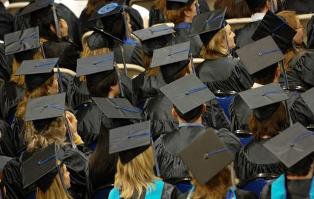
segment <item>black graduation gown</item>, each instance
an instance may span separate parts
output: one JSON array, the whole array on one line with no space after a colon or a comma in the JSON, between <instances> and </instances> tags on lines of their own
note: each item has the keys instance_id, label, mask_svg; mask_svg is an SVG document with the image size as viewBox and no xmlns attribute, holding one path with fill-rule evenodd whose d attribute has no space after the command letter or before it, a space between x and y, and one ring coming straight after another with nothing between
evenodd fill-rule
<instances>
[{"instance_id":1,"label":"black graduation gown","mask_svg":"<svg viewBox=\"0 0 314 199\"><path fill-rule=\"evenodd\" d=\"M292 199L302 199L309 198L309 194L311 185L311 179L306 179L302 180L286 180L286 184L287 198ZM264 186L263 190L262 190L260 198L263 199L271 199L271 186L272 182Z\"/></svg>"},{"instance_id":2,"label":"black graduation gown","mask_svg":"<svg viewBox=\"0 0 314 199\"><path fill-rule=\"evenodd\" d=\"M155 76L150 76L145 72L139 74L136 78L132 79L133 89L134 100L134 104L138 104L145 101L148 98L157 96L159 93L159 89L167 84L164 81L161 73L159 73Z\"/></svg>"},{"instance_id":3,"label":"black graduation gown","mask_svg":"<svg viewBox=\"0 0 314 199\"><path fill-rule=\"evenodd\" d=\"M12 66L13 56L11 55L5 55L4 44L1 44L0 42L0 79L2 79L4 81L9 81L12 73ZM1 82L0 85L1 87ZM0 28L1 30L1 26ZM0 19L1 20L1 17ZM1 24L1 21L0 22Z\"/></svg>"},{"instance_id":4,"label":"black graduation gown","mask_svg":"<svg viewBox=\"0 0 314 199\"><path fill-rule=\"evenodd\" d=\"M240 60L230 57L222 57L215 60L206 60L202 63L196 68L198 76L199 76L200 80L204 82L213 93L217 93L217 90L224 92L236 91L237 92L243 91L249 89L254 84L250 76L244 67L239 61Z\"/></svg>"},{"instance_id":5,"label":"black graduation gown","mask_svg":"<svg viewBox=\"0 0 314 199\"><path fill-rule=\"evenodd\" d=\"M256 30L260 22L261 21L257 21L246 24L244 27L243 27L239 29L235 30L235 36L236 34L235 40L237 48L241 48L249 44L254 42L255 41L251 38Z\"/></svg>"},{"instance_id":6,"label":"black graduation gown","mask_svg":"<svg viewBox=\"0 0 314 199\"><path fill-rule=\"evenodd\" d=\"M129 64L133 64L141 66L143 66L142 55L143 53L142 48L140 45L136 44L137 45L123 45L123 49L125 62ZM115 45L113 49L115 59L116 63L123 63L122 55L121 52L121 48L117 45Z\"/></svg>"},{"instance_id":7,"label":"black graduation gown","mask_svg":"<svg viewBox=\"0 0 314 199\"><path fill-rule=\"evenodd\" d=\"M314 116L311 112L298 92L294 91L295 92L287 92L289 99L287 100L287 104L289 108L290 115L293 122L293 123L298 122L305 126L309 126L309 125L314 123ZM248 127L248 120L252 112L248 106L242 99L239 95L235 96L233 101L231 104L229 109L231 117L231 129L232 131L239 130L249 130Z\"/></svg>"},{"instance_id":8,"label":"black graduation gown","mask_svg":"<svg viewBox=\"0 0 314 199\"><path fill-rule=\"evenodd\" d=\"M185 42L190 41L190 52L192 53L193 57L197 58L200 57L200 51L203 44L199 36L197 35L193 37L188 36L190 35L191 24L183 23L181 24L184 24L183 27L179 27L182 25L180 24L175 25L174 30L176 31L175 33L175 37L173 40L174 44L179 44Z\"/></svg>"},{"instance_id":9,"label":"black graduation gown","mask_svg":"<svg viewBox=\"0 0 314 199\"><path fill-rule=\"evenodd\" d=\"M240 188L236 188L235 192L236 198L237 199L258 199L258 197L252 192L247 191L239 189ZM187 198L188 195L192 195L191 194L190 192L186 192L184 195L186 196L183 198ZM227 198L225 197L227 196L223 197L221 198Z\"/></svg>"},{"instance_id":10,"label":"black graduation gown","mask_svg":"<svg viewBox=\"0 0 314 199\"><path fill-rule=\"evenodd\" d=\"M11 146L9 142L11 140L10 137L12 135L12 131L10 127L5 121L1 120L0 121L0 131L1 135L0 144L0 155L8 156L9 157L13 157L14 152L13 152L10 150Z\"/></svg>"},{"instance_id":11,"label":"black graduation gown","mask_svg":"<svg viewBox=\"0 0 314 199\"><path fill-rule=\"evenodd\" d=\"M154 144L157 161L159 165L160 169L161 177L170 181L181 178L190 177L189 172L187 168L180 157L179 158L179 153L188 145L193 142L196 138L206 131L206 128L203 126L184 126L179 128L179 129L167 134L165 134L158 138ZM230 132L225 129L222 129L217 132L217 134L226 144L235 154L241 145L238 139Z\"/></svg>"},{"instance_id":12,"label":"black graduation gown","mask_svg":"<svg viewBox=\"0 0 314 199\"><path fill-rule=\"evenodd\" d=\"M307 25L307 48L313 49L314 47L314 17L313 15Z\"/></svg>"},{"instance_id":13,"label":"black graduation gown","mask_svg":"<svg viewBox=\"0 0 314 199\"><path fill-rule=\"evenodd\" d=\"M306 50L299 55L294 58L289 64L289 70L287 70L287 76L288 82L290 87L302 86L305 90L307 90L314 86L314 66L313 68L314 60L314 51L312 50ZM280 84L284 86L284 78L282 73L279 80Z\"/></svg>"},{"instance_id":14,"label":"black graduation gown","mask_svg":"<svg viewBox=\"0 0 314 199\"><path fill-rule=\"evenodd\" d=\"M75 77L69 83L69 85L67 89L67 95L66 101L68 106L72 108L74 110L76 110L80 108L79 106L88 101L89 99L90 101L90 95L88 90L87 87L86 81L80 81L79 78Z\"/></svg>"},{"instance_id":15,"label":"black graduation gown","mask_svg":"<svg viewBox=\"0 0 314 199\"><path fill-rule=\"evenodd\" d=\"M13 25L14 17L7 11L2 2L0 2L0 40L4 40L4 36L5 34L13 32Z\"/></svg>"},{"instance_id":16,"label":"black graduation gown","mask_svg":"<svg viewBox=\"0 0 314 199\"><path fill-rule=\"evenodd\" d=\"M72 149L68 144L63 147L63 161L67 167L67 168L70 173L71 185L70 192L73 198L84 198L86 191L86 176L85 171L86 163L87 159L85 155L76 149ZM24 161L30 156L26 152L19 158L13 159L7 163L3 170L3 178L2 182L6 188L6 193L8 198L13 199L17 199L24 198L36 189L34 186L30 186L29 188L25 189L22 188L22 181L21 164L24 159Z\"/></svg>"},{"instance_id":17,"label":"black graduation gown","mask_svg":"<svg viewBox=\"0 0 314 199\"><path fill-rule=\"evenodd\" d=\"M23 98L24 94L24 89L19 86L13 82L9 81L11 82L5 82L3 85L0 89L0 118L7 121L10 120L12 120L13 115L14 116L16 109L16 108L19 103Z\"/></svg>"},{"instance_id":18,"label":"black graduation gown","mask_svg":"<svg viewBox=\"0 0 314 199\"><path fill-rule=\"evenodd\" d=\"M314 2L311 0L296 0L298 1L292 0L286 0L284 3L284 9L287 10L292 10L297 12L297 14L301 14L312 13L314 12Z\"/></svg>"},{"instance_id":19,"label":"black graduation gown","mask_svg":"<svg viewBox=\"0 0 314 199\"><path fill-rule=\"evenodd\" d=\"M260 173L277 174L283 174L283 169L282 165L278 159L262 145L267 141L263 140L261 141L254 141L242 148L237 154L234 161L234 167L236 174L240 181L242 183Z\"/></svg>"}]
</instances>

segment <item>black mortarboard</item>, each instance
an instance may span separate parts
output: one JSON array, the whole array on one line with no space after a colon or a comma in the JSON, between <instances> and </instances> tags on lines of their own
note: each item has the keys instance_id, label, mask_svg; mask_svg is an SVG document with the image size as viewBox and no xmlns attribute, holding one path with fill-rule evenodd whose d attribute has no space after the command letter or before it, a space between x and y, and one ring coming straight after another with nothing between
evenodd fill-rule
<instances>
[{"instance_id":1,"label":"black mortarboard","mask_svg":"<svg viewBox=\"0 0 314 199\"><path fill-rule=\"evenodd\" d=\"M127 99L123 98L110 98L92 97L93 100L104 114L109 118L115 118L134 119L142 119L142 111L139 109L133 106Z\"/></svg>"},{"instance_id":2,"label":"black mortarboard","mask_svg":"<svg viewBox=\"0 0 314 199\"><path fill-rule=\"evenodd\" d=\"M246 2L250 9L254 10L254 9L259 7L263 5L266 1L267 0L246 0Z\"/></svg>"},{"instance_id":3,"label":"black mortarboard","mask_svg":"<svg viewBox=\"0 0 314 199\"><path fill-rule=\"evenodd\" d=\"M100 5L96 10L96 11L89 20L91 21L94 20L109 16L116 14L121 13L123 9L123 6L115 2L110 2L112 3L107 3L103 5Z\"/></svg>"},{"instance_id":4,"label":"black mortarboard","mask_svg":"<svg viewBox=\"0 0 314 199\"><path fill-rule=\"evenodd\" d=\"M94 32L93 34L89 36L87 40L87 44L90 49L90 50L94 50L102 48L112 48L113 45L112 38L107 35L105 35L99 32Z\"/></svg>"},{"instance_id":5,"label":"black mortarboard","mask_svg":"<svg viewBox=\"0 0 314 199\"><path fill-rule=\"evenodd\" d=\"M280 102L288 99L288 97L284 90L282 89L278 83L271 83L271 84L241 92L239 94L240 96L245 102L253 112L254 116L261 120L267 119L269 117L276 111L280 104Z\"/></svg>"},{"instance_id":6,"label":"black mortarboard","mask_svg":"<svg viewBox=\"0 0 314 199\"><path fill-rule=\"evenodd\" d=\"M143 49L146 54L152 57L154 49L158 49L164 47L169 43L172 38L172 34L175 32L173 28L168 26L167 24L159 24L152 27L136 31L132 33L141 40Z\"/></svg>"},{"instance_id":7,"label":"black mortarboard","mask_svg":"<svg viewBox=\"0 0 314 199\"><path fill-rule=\"evenodd\" d=\"M195 178L200 184L205 184L213 178L217 174L228 165L233 161L233 155L225 145L219 138L216 134L213 129L208 129L208 130L195 139L193 142L182 151L180 152L180 156L189 169L192 174L193 178Z\"/></svg>"},{"instance_id":8,"label":"black mortarboard","mask_svg":"<svg viewBox=\"0 0 314 199\"><path fill-rule=\"evenodd\" d=\"M34 1L22 10L19 14L20 16L23 15L31 13L42 9L47 7L51 5L53 5L54 1L55 0L36 0Z\"/></svg>"},{"instance_id":9,"label":"black mortarboard","mask_svg":"<svg viewBox=\"0 0 314 199\"><path fill-rule=\"evenodd\" d=\"M29 60L23 61L21 65L18 69L16 73L16 75L25 75L25 82L27 89L31 91L39 87L51 77L52 77L54 73L53 70L54 66L58 63L58 58L49 58L51 59L35 60Z\"/></svg>"},{"instance_id":10,"label":"black mortarboard","mask_svg":"<svg viewBox=\"0 0 314 199\"><path fill-rule=\"evenodd\" d=\"M303 126L299 123L295 123L295 124L270 140L265 143L264 146L280 160L288 169L310 154L314 151L314 132L308 130Z\"/></svg>"},{"instance_id":11,"label":"black mortarboard","mask_svg":"<svg viewBox=\"0 0 314 199\"><path fill-rule=\"evenodd\" d=\"M22 163L22 176L23 188L27 188L29 186L33 184L39 184L36 182L41 181L44 177L45 181L51 181L51 184L54 178L57 174L58 172L57 168L58 166L57 147L55 144L51 144L45 148L38 151L32 154L32 156L23 162ZM49 184L48 187L44 187L47 189L49 188ZM45 177L48 175L49 179Z\"/></svg>"},{"instance_id":12,"label":"black mortarboard","mask_svg":"<svg viewBox=\"0 0 314 199\"><path fill-rule=\"evenodd\" d=\"M147 122L138 123L131 125L125 126L110 130L109 139L109 152L110 154L119 152L119 156L122 163L125 164L129 162L138 155L144 151L149 147L151 141L150 122L151 121L145 121Z\"/></svg>"},{"instance_id":13,"label":"black mortarboard","mask_svg":"<svg viewBox=\"0 0 314 199\"><path fill-rule=\"evenodd\" d=\"M5 53L6 55L18 53L19 52L26 51L40 47L39 36L39 28L37 27L33 27L35 28L31 28L7 34L4 36L5 48Z\"/></svg>"},{"instance_id":14,"label":"black mortarboard","mask_svg":"<svg viewBox=\"0 0 314 199\"><path fill-rule=\"evenodd\" d=\"M114 70L114 54L112 53L111 53L104 55L100 56L96 56L84 58L81 58L77 60L77 65L76 76L80 76L93 74L98 73L105 71Z\"/></svg>"},{"instance_id":15,"label":"black mortarboard","mask_svg":"<svg viewBox=\"0 0 314 199\"><path fill-rule=\"evenodd\" d=\"M236 52L240 58L241 62L246 66L246 68L250 75L251 75L260 71L277 63L283 59L283 54L274 41L271 36L269 36L247 45L236 51Z\"/></svg>"},{"instance_id":16,"label":"black mortarboard","mask_svg":"<svg viewBox=\"0 0 314 199\"><path fill-rule=\"evenodd\" d=\"M191 74L192 75L185 76L161 88L160 89L162 93L170 99L170 100L182 114L184 114L193 109L215 98L215 95L209 90L207 86L200 81L196 76Z\"/></svg>"},{"instance_id":17,"label":"black mortarboard","mask_svg":"<svg viewBox=\"0 0 314 199\"><path fill-rule=\"evenodd\" d=\"M304 101L314 115L314 99L313 101L314 97L314 88L312 88L303 93L301 95Z\"/></svg>"},{"instance_id":18,"label":"black mortarboard","mask_svg":"<svg viewBox=\"0 0 314 199\"><path fill-rule=\"evenodd\" d=\"M225 17L226 9L219 9L217 10L208 12L195 16L193 19L190 36L191 35L192 36L200 35L200 37L204 45L207 45L208 43L217 32L226 26L227 22L226 24Z\"/></svg>"},{"instance_id":19,"label":"black mortarboard","mask_svg":"<svg viewBox=\"0 0 314 199\"><path fill-rule=\"evenodd\" d=\"M65 109L65 98L66 94L64 93L60 93L62 94L53 95L30 99L26 107L26 111L24 120L26 121L30 121L46 119L59 117L64 115Z\"/></svg>"},{"instance_id":20,"label":"black mortarboard","mask_svg":"<svg viewBox=\"0 0 314 199\"><path fill-rule=\"evenodd\" d=\"M166 6L167 10L176 10L182 8L191 4L196 0L166 0Z\"/></svg>"},{"instance_id":21,"label":"black mortarboard","mask_svg":"<svg viewBox=\"0 0 314 199\"><path fill-rule=\"evenodd\" d=\"M13 159L12 157L2 156L0 156L0 173L2 173L3 169L7 163L9 161Z\"/></svg>"},{"instance_id":22,"label":"black mortarboard","mask_svg":"<svg viewBox=\"0 0 314 199\"><path fill-rule=\"evenodd\" d=\"M252 37L252 39L256 41L269 35L271 35L279 47L282 51L284 53L290 48L292 47L293 43L293 39L296 33L296 31L292 28L281 18L270 11L268 11L261 22L260 23Z\"/></svg>"}]
</instances>

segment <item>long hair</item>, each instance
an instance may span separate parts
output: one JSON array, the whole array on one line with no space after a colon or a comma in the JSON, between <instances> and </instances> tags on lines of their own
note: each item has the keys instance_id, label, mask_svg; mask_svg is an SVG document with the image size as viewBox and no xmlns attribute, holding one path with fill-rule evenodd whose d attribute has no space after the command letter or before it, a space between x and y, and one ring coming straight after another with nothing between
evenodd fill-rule
<instances>
[{"instance_id":1,"label":"long hair","mask_svg":"<svg viewBox=\"0 0 314 199\"><path fill-rule=\"evenodd\" d=\"M175 24L180 24L178 23L184 22L185 18L185 13L183 12L192 10L191 6L193 5L194 2L192 2L192 4L190 4L182 8L175 10L166 10L166 20L167 22L171 22Z\"/></svg>"},{"instance_id":2,"label":"long hair","mask_svg":"<svg viewBox=\"0 0 314 199\"><path fill-rule=\"evenodd\" d=\"M225 28L219 30L208 43L209 44L205 45L202 46L200 54L201 58L212 60L210 59L216 59L222 57L224 57L228 55L228 48L226 42Z\"/></svg>"},{"instance_id":3,"label":"long hair","mask_svg":"<svg viewBox=\"0 0 314 199\"><path fill-rule=\"evenodd\" d=\"M227 8L226 12L226 16L228 19L233 18L240 18L249 17L251 16L251 12L246 2L244 1L237 2L233 0L216 0L214 6L215 10Z\"/></svg>"},{"instance_id":4,"label":"long hair","mask_svg":"<svg viewBox=\"0 0 314 199\"><path fill-rule=\"evenodd\" d=\"M46 147L50 144L54 143L62 145L64 143L65 139L66 131L64 118L63 117L59 117L50 123L47 129L40 131L37 130L34 126L33 122L31 121L25 122L25 125L24 138L27 144L27 149L30 153L38 149Z\"/></svg>"},{"instance_id":5,"label":"long hair","mask_svg":"<svg viewBox=\"0 0 314 199\"><path fill-rule=\"evenodd\" d=\"M192 183L194 184L195 188L195 190L191 198L194 199L224 199L229 187L232 185L231 178L231 173L229 168L225 167L224 169L217 174L208 182L204 185L201 185L196 179L192 179Z\"/></svg>"},{"instance_id":6,"label":"long hair","mask_svg":"<svg viewBox=\"0 0 314 199\"><path fill-rule=\"evenodd\" d=\"M166 13L166 1L168 0L155 0L154 3L153 8L160 10L161 14L162 12L165 17Z\"/></svg>"},{"instance_id":7,"label":"long hair","mask_svg":"<svg viewBox=\"0 0 314 199\"><path fill-rule=\"evenodd\" d=\"M49 188L46 192L44 192L39 188L37 186L36 193L36 199L51 199L55 198L60 199L71 199L72 197L65 191L61 181L59 175L56 175L52 183Z\"/></svg>"},{"instance_id":8,"label":"long hair","mask_svg":"<svg viewBox=\"0 0 314 199\"><path fill-rule=\"evenodd\" d=\"M248 124L250 132L252 132L255 139L258 140L265 136L273 137L277 135L280 131L282 131L288 127L288 117L287 115L285 106L281 102L280 104L276 111L268 118L262 121L257 118L252 113L250 117L249 116Z\"/></svg>"},{"instance_id":9,"label":"long hair","mask_svg":"<svg viewBox=\"0 0 314 199\"><path fill-rule=\"evenodd\" d=\"M107 0L88 0L86 7L86 14L90 16L91 15L92 15L97 7L101 4L107 2Z\"/></svg>"},{"instance_id":10,"label":"long hair","mask_svg":"<svg viewBox=\"0 0 314 199\"><path fill-rule=\"evenodd\" d=\"M128 163L124 165L118 159L117 167L117 171L115 177L115 181L114 185L121 190L120 197L123 198L130 198L135 195L139 198L143 192L148 186L152 184L153 180L158 178L155 176L153 168L154 164L153 154L152 147L150 147L140 154Z\"/></svg>"}]
</instances>

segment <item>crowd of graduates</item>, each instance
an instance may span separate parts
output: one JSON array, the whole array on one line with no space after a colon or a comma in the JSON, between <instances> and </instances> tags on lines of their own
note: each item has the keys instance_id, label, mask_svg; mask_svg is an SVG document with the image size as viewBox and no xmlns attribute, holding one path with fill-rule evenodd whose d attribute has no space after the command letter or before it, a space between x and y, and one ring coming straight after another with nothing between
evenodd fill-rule
<instances>
[{"instance_id":1,"label":"crowd of graduates","mask_svg":"<svg viewBox=\"0 0 314 199\"><path fill-rule=\"evenodd\" d=\"M149 28L144 28L142 15L125 0L89 0L79 18L66 6L53 0L34 0L12 16L0 1L0 174L0 198L53 199L87 198L96 199L142 198L245 199L314 199L314 131L314 25L314 17L308 22L306 42L304 29L297 14L314 12L314 1L307 0L217 0L212 11L205 0L155 0L149 12ZM227 22L227 18L250 17L251 22L236 30ZM135 65L143 70L135 75L129 71ZM254 186L247 186L254 181Z\"/></svg>"}]
</instances>

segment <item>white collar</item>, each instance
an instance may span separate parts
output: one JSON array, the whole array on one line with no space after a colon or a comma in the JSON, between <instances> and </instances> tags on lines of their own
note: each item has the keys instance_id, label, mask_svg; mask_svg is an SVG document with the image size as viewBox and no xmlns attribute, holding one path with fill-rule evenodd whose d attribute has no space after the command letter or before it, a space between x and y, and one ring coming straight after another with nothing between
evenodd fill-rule
<instances>
[{"instance_id":1,"label":"white collar","mask_svg":"<svg viewBox=\"0 0 314 199\"><path fill-rule=\"evenodd\" d=\"M264 85L256 83L254 83L252 87L254 90L254 88L258 88L264 86Z\"/></svg>"},{"instance_id":2,"label":"white collar","mask_svg":"<svg viewBox=\"0 0 314 199\"><path fill-rule=\"evenodd\" d=\"M262 20L266 14L267 13L253 13L255 14L251 15L251 21L253 22Z\"/></svg>"}]
</instances>

